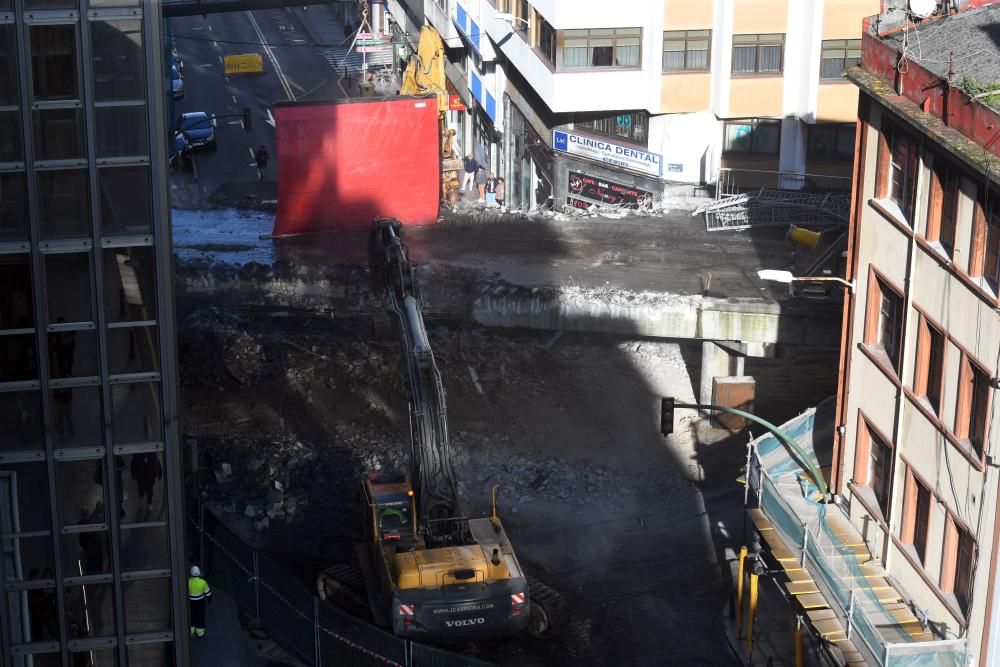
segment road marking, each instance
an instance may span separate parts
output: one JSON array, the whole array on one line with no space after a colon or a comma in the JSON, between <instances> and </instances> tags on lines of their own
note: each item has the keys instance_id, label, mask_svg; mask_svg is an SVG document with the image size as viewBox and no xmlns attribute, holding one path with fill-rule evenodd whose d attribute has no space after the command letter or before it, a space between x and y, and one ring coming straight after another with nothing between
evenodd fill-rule
<instances>
[{"instance_id":1,"label":"road marking","mask_svg":"<svg viewBox=\"0 0 1000 667\"><path fill-rule=\"evenodd\" d=\"M224 60L222 56L218 56L218 59L220 63L224 64Z\"/></svg>"},{"instance_id":2,"label":"road marking","mask_svg":"<svg viewBox=\"0 0 1000 667\"><path fill-rule=\"evenodd\" d=\"M295 101L296 98L290 87L286 78L272 50L265 40L264 36L251 11L245 11L246 14L253 28L257 35L264 50L272 64L283 88L289 100Z\"/></svg>"},{"instance_id":3,"label":"road marking","mask_svg":"<svg viewBox=\"0 0 1000 667\"><path fill-rule=\"evenodd\" d=\"M276 122L273 116L272 112L268 107L267 112L267 118L265 122L273 128L277 127L276 126Z\"/></svg>"},{"instance_id":4,"label":"road marking","mask_svg":"<svg viewBox=\"0 0 1000 667\"><path fill-rule=\"evenodd\" d=\"M255 153L253 147L249 147L249 149L250 155L252 159L255 158Z\"/></svg>"},{"instance_id":5,"label":"road marking","mask_svg":"<svg viewBox=\"0 0 1000 667\"><path fill-rule=\"evenodd\" d=\"M232 95L232 99L234 104L237 104L237 99L235 95Z\"/></svg>"},{"instance_id":6,"label":"road marking","mask_svg":"<svg viewBox=\"0 0 1000 667\"><path fill-rule=\"evenodd\" d=\"M207 26L209 31L213 31L211 24L208 24Z\"/></svg>"},{"instance_id":7,"label":"road marking","mask_svg":"<svg viewBox=\"0 0 1000 667\"><path fill-rule=\"evenodd\" d=\"M215 48L219 48L218 43L217 41L213 40L213 45Z\"/></svg>"}]
</instances>

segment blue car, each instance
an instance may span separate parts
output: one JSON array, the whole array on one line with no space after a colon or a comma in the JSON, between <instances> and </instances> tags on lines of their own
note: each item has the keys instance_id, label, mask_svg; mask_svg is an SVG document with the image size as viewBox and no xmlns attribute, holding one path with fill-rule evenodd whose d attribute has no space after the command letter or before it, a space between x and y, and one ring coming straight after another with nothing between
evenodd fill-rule
<instances>
[{"instance_id":1,"label":"blue car","mask_svg":"<svg viewBox=\"0 0 1000 667\"><path fill-rule=\"evenodd\" d=\"M182 134L192 149L205 148L213 151L216 147L216 140L214 130L215 120L203 112L191 112L180 115L177 122L177 131Z\"/></svg>"}]
</instances>

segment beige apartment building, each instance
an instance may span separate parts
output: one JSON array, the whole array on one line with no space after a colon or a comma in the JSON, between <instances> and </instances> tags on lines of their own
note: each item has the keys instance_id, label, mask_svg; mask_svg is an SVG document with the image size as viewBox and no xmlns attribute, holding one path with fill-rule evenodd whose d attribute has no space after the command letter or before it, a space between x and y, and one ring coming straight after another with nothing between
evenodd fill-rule
<instances>
[{"instance_id":1,"label":"beige apartment building","mask_svg":"<svg viewBox=\"0 0 1000 667\"><path fill-rule=\"evenodd\" d=\"M448 124L458 130L459 143L498 173L506 175L508 205L532 208L550 200L554 205L601 203L603 197L656 198L668 184L715 184L723 167L843 176L842 188L849 188L858 92L843 76L844 69L859 62L863 18L879 12L880 0L634 0L611 4L604 0L387 0L391 14L407 35L416 35L424 22L438 29L446 45L449 79L467 109L451 113ZM800 179L794 187L829 186Z\"/></svg>"},{"instance_id":2,"label":"beige apartment building","mask_svg":"<svg viewBox=\"0 0 1000 667\"><path fill-rule=\"evenodd\" d=\"M1000 424L995 404L1000 348L1000 116L987 102L1000 106L1000 95L970 98L973 82L996 82L1000 76L996 43L988 36L1000 32L1000 4L906 24L889 33L872 30L864 36L862 66L847 75L860 89L855 183L847 279L854 281L854 295L846 305L832 488L872 554L931 632L941 639L965 638L969 664L1000 665L1000 614L997 609L998 489L997 435Z\"/></svg>"}]
</instances>

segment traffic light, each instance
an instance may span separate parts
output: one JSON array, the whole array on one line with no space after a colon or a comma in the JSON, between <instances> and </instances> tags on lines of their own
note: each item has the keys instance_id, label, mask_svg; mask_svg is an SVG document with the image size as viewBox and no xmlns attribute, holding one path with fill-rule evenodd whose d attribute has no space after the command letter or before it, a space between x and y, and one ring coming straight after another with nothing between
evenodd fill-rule
<instances>
[{"instance_id":1,"label":"traffic light","mask_svg":"<svg viewBox=\"0 0 1000 667\"><path fill-rule=\"evenodd\" d=\"M248 133L252 130L252 122L251 109L248 107L243 107L243 114L242 123L245 131Z\"/></svg>"},{"instance_id":2,"label":"traffic light","mask_svg":"<svg viewBox=\"0 0 1000 667\"><path fill-rule=\"evenodd\" d=\"M674 397L661 397L661 404L660 427L661 434L665 436L669 435L673 432L674 412Z\"/></svg>"}]
</instances>

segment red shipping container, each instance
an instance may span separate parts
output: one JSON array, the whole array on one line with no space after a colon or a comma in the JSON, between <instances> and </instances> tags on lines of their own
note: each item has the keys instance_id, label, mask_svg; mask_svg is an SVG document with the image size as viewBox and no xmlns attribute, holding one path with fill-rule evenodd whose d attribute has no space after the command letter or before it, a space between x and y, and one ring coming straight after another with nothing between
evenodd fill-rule
<instances>
[{"instance_id":1,"label":"red shipping container","mask_svg":"<svg viewBox=\"0 0 1000 667\"><path fill-rule=\"evenodd\" d=\"M281 102L274 108L278 178L278 207L273 235L278 236L326 232L369 227L374 217L393 217L408 225L427 225L435 223L438 217L441 194L440 140L436 96L397 96L389 98L367 98L318 103Z\"/></svg>"}]
</instances>

